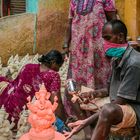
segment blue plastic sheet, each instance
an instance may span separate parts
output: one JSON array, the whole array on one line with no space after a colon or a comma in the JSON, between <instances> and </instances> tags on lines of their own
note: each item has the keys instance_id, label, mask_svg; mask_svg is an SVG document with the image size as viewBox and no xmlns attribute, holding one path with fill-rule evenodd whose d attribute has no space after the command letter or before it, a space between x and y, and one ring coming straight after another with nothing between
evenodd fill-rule
<instances>
[{"instance_id":1,"label":"blue plastic sheet","mask_svg":"<svg viewBox=\"0 0 140 140\"><path fill-rule=\"evenodd\" d=\"M34 40L33 53L35 53L36 49L36 39L37 41L36 37L37 33L36 34L37 28L37 20L38 6L38 1L40 0L26 0L26 11L27 13L31 13L35 14L34 23Z\"/></svg>"},{"instance_id":2,"label":"blue plastic sheet","mask_svg":"<svg viewBox=\"0 0 140 140\"><path fill-rule=\"evenodd\" d=\"M38 11L38 0L26 0L26 12L31 13L32 13L36 14Z\"/></svg>"}]
</instances>

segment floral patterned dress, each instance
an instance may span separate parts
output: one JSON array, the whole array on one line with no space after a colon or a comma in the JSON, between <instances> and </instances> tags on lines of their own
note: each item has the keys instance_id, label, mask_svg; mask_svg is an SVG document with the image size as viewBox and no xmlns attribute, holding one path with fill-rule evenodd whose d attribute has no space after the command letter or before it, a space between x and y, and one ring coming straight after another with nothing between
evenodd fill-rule
<instances>
[{"instance_id":1,"label":"floral patterned dress","mask_svg":"<svg viewBox=\"0 0 140 140\"><path fill-rule=\"evenodd\" d=\"M103 49L102 28L105 22L106 22L106 18L105 11L116 11L113 0L71 0L70 3L70 7L69 18L72 18L72 33L71 46L70 63L68 73L68 78L72 78L79 84L77 85L82 85L95 89L103 88L107 86L107 81L110 71L110 66L108 61L106 57L105 56ZM65 105L68 112L70 111L70 104L66 97L65 99Z\"/></svg>"},{"instance_id":2,"label":"floral patterned dress","mask_svg":"<svg viewBox=\"0 0 140 140\"><path fill-rule=\"evenodd\" d=\"M4 81L9 84L1 91L0 92L2 92L0 96L0 108L3 104L8 114L9 112L9 120L12 116L15 120L15 122L17 122L19 118L19 115L24 105L26 105L28 96L31 96L32 99L36 91L39 91L39 87L43 82L45 85L46 89L50 92L55 91L59 91L60 89L60 77L58 73L52 70L44 71L45 72L40 72L40 64L28 64L24 66L16 79L12 81L9 81L3 77L0 77L0 83L4 82Z\"/></svg>"}]
</instances>

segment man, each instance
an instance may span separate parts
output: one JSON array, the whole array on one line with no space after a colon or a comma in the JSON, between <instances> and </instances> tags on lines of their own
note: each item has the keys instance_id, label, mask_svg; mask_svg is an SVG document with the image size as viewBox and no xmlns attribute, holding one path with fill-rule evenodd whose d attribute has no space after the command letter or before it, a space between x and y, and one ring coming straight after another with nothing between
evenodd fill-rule
<instances>
[{"instance_id":1,"label":"man","mask_svg":"<svg viewBox=\"0 0 140 140\"><path fill-rule=\"evenodd\" d=\"M140 53L138 52L127 44L126 40L127 34L127 29L124 23L119 20L115 20L108 22L103 28L103 30L102 35L105 41L104 42L104 47L105 53L107 57L112 58L112 72L108 91L110 99L110 103L105 104L98 113L96 113L90 117L84 120L81 120L71 124L68 126L73 127L73 129L70 133L67 138L71 137L72 135L80 130L86 126L94 123L97 121L94 131L92 135L91 140L106 140L111 130L113 131L117 131L123 128L135 127L136 125L139 126L140 114L140 76L139 78L140 72ZM96 90L93 92L88 92L91 94L95 97L102 97L107 96L107 89L102 89L100 90Z\"/></svg>"}]
</instances>

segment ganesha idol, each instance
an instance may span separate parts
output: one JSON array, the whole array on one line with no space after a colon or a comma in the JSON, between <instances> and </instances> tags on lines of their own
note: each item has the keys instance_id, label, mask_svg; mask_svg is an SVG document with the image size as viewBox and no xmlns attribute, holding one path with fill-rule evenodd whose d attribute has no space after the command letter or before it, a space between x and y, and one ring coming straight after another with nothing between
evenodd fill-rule
<instances>
[{"instance_id":1,"label":"ganesha idol","mask_svg":"<svg viewBox=\"0 0 140 140\"><path fill-rule=\"evenodd\" d=\"M58 100L57 97L54 97L54 103L52 104L49 100L51 94L46 90L44 85L42 85L39 91L40 92L36 92L35 95L36 98L34 102L31 102L31 98L29 97L28 96L28 101L27 106L30 111L30 116L29 114L28 120L31 125L31 128L28 133L24 134L19 140L64 140L66 139L62 134L55 131L55 126L54 128L53 124L55 121L56 120L55 115L54 113L58 105L57 100Z\"/></svg>"}]
</instances>

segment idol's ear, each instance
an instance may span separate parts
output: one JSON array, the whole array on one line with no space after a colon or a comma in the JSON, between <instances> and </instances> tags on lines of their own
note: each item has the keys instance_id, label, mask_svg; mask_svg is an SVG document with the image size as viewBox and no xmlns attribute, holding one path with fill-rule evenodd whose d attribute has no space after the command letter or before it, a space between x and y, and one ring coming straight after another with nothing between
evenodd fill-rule
<instances>
[{"instance_id":1,"label":"idol's ear","mask_svg":"<svg viewBox=\"0 0 140 140\"><path fill-rule=\"evenodd\" d=\"M48 101L51 95L51 93L49 92L47 92L46 98Z\"/></svg>"},{"instance_id":2,"label":"idol's ear","mask_svg":"<svg viewBox=\"0 0 140 140\"><path fill-rule=\"evenodd\" d=\"M38 101L40 97L39 92L36 92L35 95L35 96Z\"/></svg>"}]
</instances>

